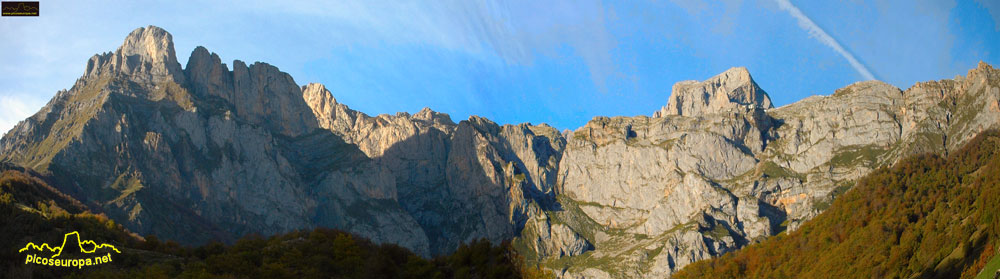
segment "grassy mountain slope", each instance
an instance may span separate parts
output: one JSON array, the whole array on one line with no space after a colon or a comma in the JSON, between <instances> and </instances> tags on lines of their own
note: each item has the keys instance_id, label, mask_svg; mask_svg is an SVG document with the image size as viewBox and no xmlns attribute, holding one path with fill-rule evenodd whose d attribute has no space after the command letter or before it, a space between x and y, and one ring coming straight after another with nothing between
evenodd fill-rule
<instances>
[{"instance_id":1,"label":"grassy mountain slope","mask_svg":"<svg viewBox=\"0 0 1000 279\"><path fill-rule=\"evenodd\" d=\"M715 259L695 263L675 274L676 278L961 278L974 278L989 264L996 269L1000 234L1000 132L990 131L981 134L959 149L946 157L929 154L913 156L899 162L891 168L880 168L859 181L858 185L833 202L829 209L806 223L794 232L781 234L765 241ZM992 269L982 272L992 277Z\"/></svg>"}]
</instances>

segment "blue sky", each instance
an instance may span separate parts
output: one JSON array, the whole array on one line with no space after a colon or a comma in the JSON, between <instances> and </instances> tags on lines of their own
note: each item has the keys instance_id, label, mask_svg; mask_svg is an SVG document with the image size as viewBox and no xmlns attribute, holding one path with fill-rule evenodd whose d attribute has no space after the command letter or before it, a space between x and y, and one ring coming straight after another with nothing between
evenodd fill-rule
<instances>
[{"instance_id":1,"label":"blue sky","mask_svg":"<svg viewBox=\"0 0 1000 279\"><path fill-rule=\"evenodd\" d=\"M401 111L415 112L424 107L451 114L456 121L478 114L500 123L547 123L561 129L576 129L595 116L648 115L666 104L673 83L684 80L703 80L734 66L745 66L779 107L813 95L825 95L854 82L875 78L904 89L920 81L944 79L964 74L980 61L1000 66L1000 0L938 1L796 1L792 0L528 1L326 1L286 3L263 1L219 1L195 6L182 1L122 2L59 1L41 0L41 17L0 17L0 130L5 131L43 106L59 89L68 88L83 72L87 59L95 53L113 51L133 28L154 24L171 31L182 66L195 46L201 45L218 54L230 65L233 59L268 62L291 74L300 85L315 81L326 85L340 102L371 115Z\"/></svg>"}]
</instances>

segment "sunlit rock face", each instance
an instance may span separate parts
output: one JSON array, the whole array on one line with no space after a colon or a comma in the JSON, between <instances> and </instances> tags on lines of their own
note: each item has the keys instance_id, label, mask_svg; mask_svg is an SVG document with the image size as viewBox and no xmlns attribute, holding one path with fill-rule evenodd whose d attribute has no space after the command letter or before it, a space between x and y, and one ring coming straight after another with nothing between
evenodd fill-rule
<instances>
[{"instance_id":1,"label":"sunlit rock face","mask_svg":"<svg viewBox=\"0 0 1000 279\"><path fill-rule=\"evenodd\" d=\"M767 93L754 82L748 70L742 67L732 68L703 82L693 81L683 81L675 84L666 106L654 113L653 117L660 117L673 115L694 116L716 113L739 107L749 107L767 109L774 107Z\"/></svg>"}]
</instances>

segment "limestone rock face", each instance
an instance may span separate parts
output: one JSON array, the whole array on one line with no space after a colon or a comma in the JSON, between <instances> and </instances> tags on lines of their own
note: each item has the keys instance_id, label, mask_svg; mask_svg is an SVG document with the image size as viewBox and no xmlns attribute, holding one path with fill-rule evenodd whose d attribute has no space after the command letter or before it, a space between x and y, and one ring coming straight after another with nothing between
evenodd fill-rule
<instances>
[{"instance_id":1,"label":"limestone rock face","mask_svg":"<svg viewBox=\"0 0 1000 279\"><path fill-rule=\"evenodd\" d=\"M577 256L593 249L592 245L582 236L565 224L550 224L546 218L545 220L534 223L536 230L537 236L533 241L535 246L531 247L538 253L538 258L557 258L567 256Z\"/></svg>"},{"instance_id":2,"label":"limestone rock face","mask_svg":"<svg viewBox=\"0 0 1000 279\"><path fill-rule=\"evenodd\" d=\"M193 51L185 73L191 79L190 86L194 94L205 101L226 104L235 116L256 125L265 127L280 134L293 137L305 134L318 127L315 116L302 98L302 92L290 75L281 71L276 67L264 63L256 62L248 67L244 62L237 60L233 61L233 68L230 72L216 54L209 54L205 48L199 47Z\"/></svg>"},{"instance_id":3,"label":"limestone rock face","mask_svg":"<svg viewBox=\"0 0 1000 279\"><path fill-rule=\"evenodd\" d=\"M838 90L829 96L815 96L783 107L763 110L769 106L755 106L713 105L709 97L701 108L686 105L692 88L719 88L732 70L702 83L682 82L677 85L669 105L654 117L598 117L567 136L568 142L559 169L558 193L565 208L571 201L592 224L584 222L570 225L594 243L595 251L559 260L570 263L555 272L567 278L586 277L601 269L612 277L638 278L663 278L693 261L713 257L786 230L792 230L827 207L834 197L852 187L855 180L877 167L886 166L907 155L925 152L947 152L985 129L1000 126L996 99L999 95L997 70L983 63L965 77L918 84L904 91L878 81L860 82Z\"/></svg>"},{"instance_id":4,"label":"limestone rock face","mask_svg":"<svg viewBox=\"0 0 1000 279\"><path fill-rule=\"evenodd\" d=\"M665 278L688 263L720 255L796 227L825 209L833 199L869 171L914 153L950 151L981 131L1000 126L1000 71L984 63L958 79L919 83L905 91L877 81L855 83L826 96L815 96L776 109L744 68L734 68L703 82L678 82L666 106L652 117L596 117L581 128L561 132L544 124L501 125L476 115L456 123L447 115L426 108L418 112L370 116L341 103L321 84L298 85L289 75L268 64L234 61L231 68L202 46L194 49L184 69L177 62L169 33L153 26L134 30L117 51L94 56L71 89L61 91L36 114L20 122L0 140L0 160L48 174L57 187L136 232L192 244L215 240L229 241L249 233L272 234L319 226L343 229L379 242L399 244L425 256L451 252L461 244L484 238L496 242L508 240L530 263L549 268L561 278Z\"/></svg>"},{"instance_id":5,"label":"limestone rock face","mask_svg":"<svg viewBox=\"0 0 1000 279\"><path fill-rule=\"evenodd\" d=\"M738 107L751 105L758 108L767 109L774 107L768 95L754 82L746 68L739 67L730 69L720 74L702 82L692 81L679 82L674 85L668 103L660 110L654 113L653 117L661 117L671 115L695 116L717 112Z\"/></svg>"},{"instance_id":6,"label":"limestone rock face","mask_svg":"<svg viewBox=\"0 0 1000 279\"><path fill-rule=\"evenodd\" d=\"M155 82L160 82L166 79L172 79L178 83L184 83L184 78L180 65L177 61L171 35L161 28L154 26L136 29L128 35L122 45L113 53L107 53L93 56L88 62L85 76L92 77L111 72L126 75L130 79L144 83Z\"/></svg>"},{"instance_id":7,"label":"limestone rock face","mask_svg":"<svg viewBox=\"0 0 1000 279\"><path fill-rule=\"evenodd\" d=\"M304 98L315 115L320 126L332 132L358 148L378 166L388 170L398 191L398 203L413 216L427 235L434 253L443 253L453 250L460 244L483 238L498 242L516 236L524 226L527 219L543 213L540 208L550 207L555 195L552 186L556 178L556 170L565 142L555 129L545 125L498 125L484 118L474 116L455 124L447 114L438 113L426 108L413 115L405 113L372 117L341 104L321 84L310 84L302 88ZM560 237L568 232L564 227L555 234ZM579 244L567 242L570 246Z\"/></svg>"}]
</instances>

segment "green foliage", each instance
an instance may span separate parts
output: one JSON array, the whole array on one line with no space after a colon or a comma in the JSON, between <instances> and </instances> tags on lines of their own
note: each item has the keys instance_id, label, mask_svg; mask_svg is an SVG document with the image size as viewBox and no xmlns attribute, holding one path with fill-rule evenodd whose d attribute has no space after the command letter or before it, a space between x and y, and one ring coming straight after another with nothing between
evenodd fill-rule
<instances>
[{"instance_id":1,"label":"green foliage","mask_svg":"<svg viewBox=\"0 0 1000 279\"><path fill-rule=\"evenodd\" d=\"M981 270L981 271L976 278L979 279L992 279L996 272L1000 271L1000 255L993 255L991 260L988 261Z\"/></svg>"},{"instance_id":2,"label":"green foliage","mask_svg":"<svg viewBox=\"0 0 1000 279\"><path fill-rule=\"evenodd\" d=\"M731 235L730 231L724 227L720 225L714 225L706 234L716 239L724 237L729 236Z\"/></svg>"},{"instance_id":3,"label":"green foliage","mask_svg":"<svg viewBox=\"0 0 1000 279\"><path fill-rule=\"evenodd\" d=\"M878 163L879 157L887 151L873 145L865 145L863 146L855 146L843 148L834 153L837 154L830 160L830 164L835 167L849 167L861 165L866 166L871 166Z\"/></svg>"},{"instance_id":4,"label":"green foliage","mask_svg":"<svg viewBox=\"0 0 1000 279\"><path fill-rule=\"evenodd\" d=\"M797 173L791 170L782 167L771 161L767 161L762 163L756 168L757 176L758 177L789 178L794 178L800 181L804 181L806 179L805 175Z\"/></svg>"},{"instance_id":5,"label":"green foliage","mask_svg":"<svg viewBox=\"0 0 1000 279\"><path fill-rule=\"evenodd\" d=\"M995 257L997 241L1000 237L1000 153L1000 135L995 131L983 133L946 158L928 154L910 157L901 161L891 168L881 168L859 180L858 185L835 200L828 210L807 222L794 232L779 235L765 241L715 259L694 263L675 274L673 278L912 278L917 277L970 278L975 276Z\"/></svg>"}]
</instances>

